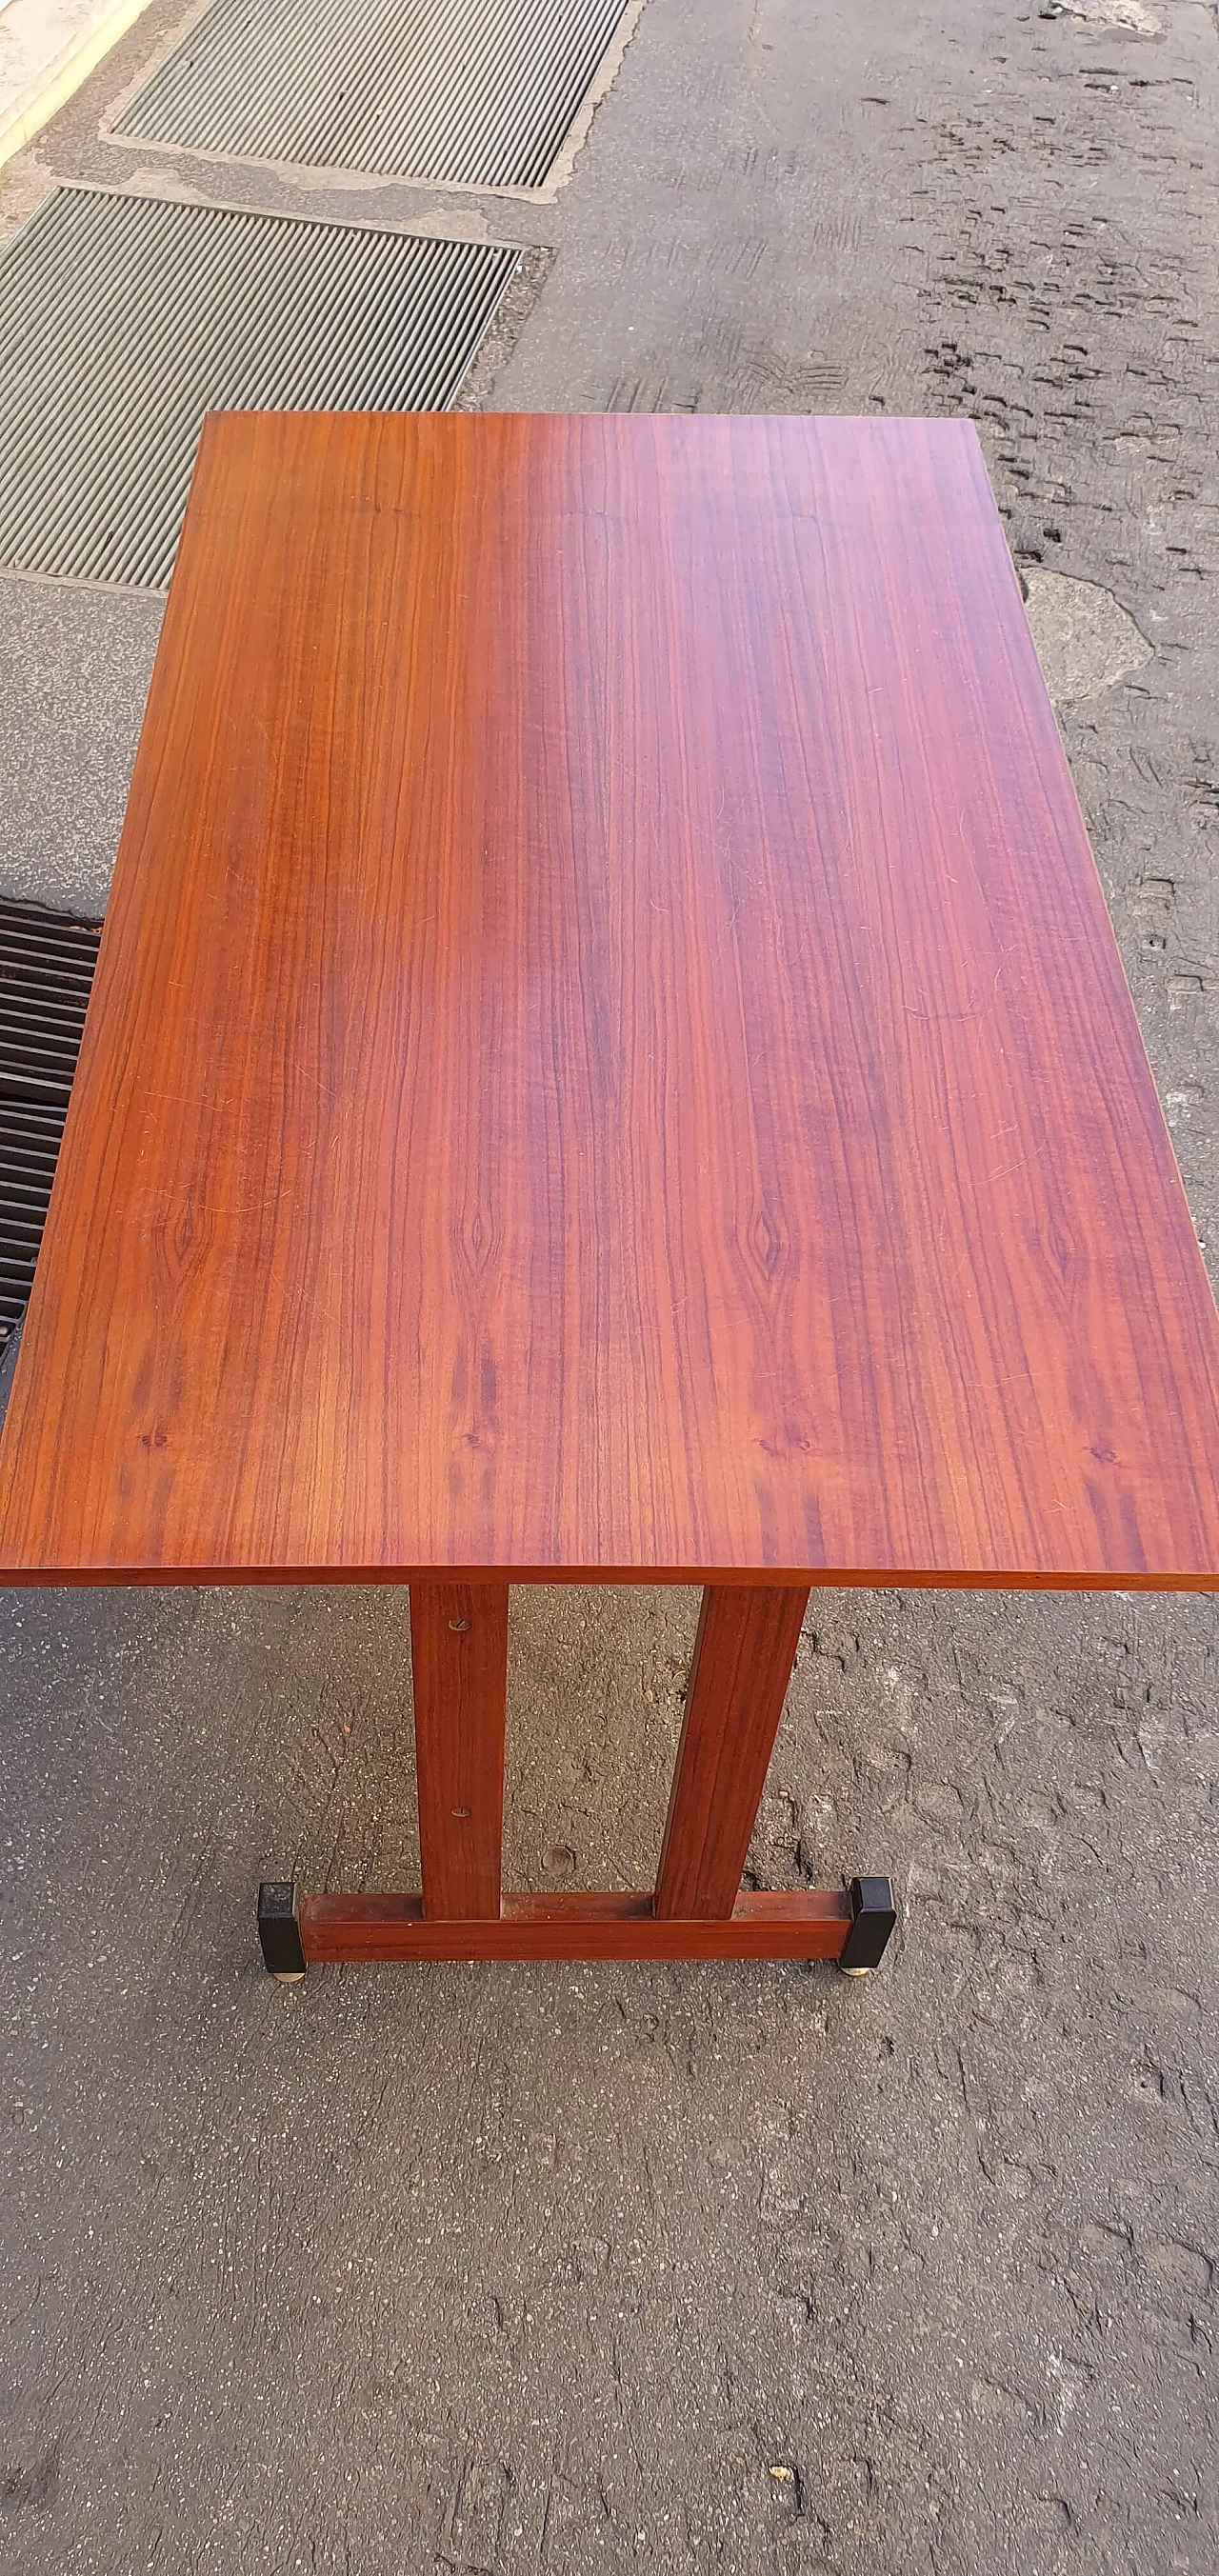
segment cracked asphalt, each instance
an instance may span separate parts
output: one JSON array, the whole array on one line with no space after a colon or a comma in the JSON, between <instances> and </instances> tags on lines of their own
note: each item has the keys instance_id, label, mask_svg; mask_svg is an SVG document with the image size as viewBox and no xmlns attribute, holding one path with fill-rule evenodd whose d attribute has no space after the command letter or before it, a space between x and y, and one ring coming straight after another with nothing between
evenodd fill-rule
<instances>
[{"instance_id":1,"label":"cracked asphalt","mask_svg":"<svg viewBox=\"0 0 1219 2576\"><path fill-rule=\"evenodd\" d=\"M867 1985L791 1966L345 1970L274 1988L252 1953L252 1891L259 1874L408 1883L415 1869L406 1599L390 1589L5 1594L0 1600L6 1783L0 2559L7 2576L409 2576L688 2569L702 2576L1168 2576L1219 2564L1216 1606L1203 1598L815 1595L750 1862L765 1885L888 1869L901 1893L900 1941ZM649 0L567 186L539 204L391 185L350 189L102 142L98 122L179 14L156 1L0 186L0 227L69 177L492 234L538 248L469 395L493 407L968 412L978 421L1199 1231L1209 1254L1215 1207L1215 865L1219 847L1216 410L1219 339L1219 29L1202 0L949 1ZM534 1591L513 1594L507 1875L519 1885L640 1883L654 1865L697 1603L688 1593ZM161 612L149 598L0 576L0 889L101 909Z\"/></svg>"}]
</instances>

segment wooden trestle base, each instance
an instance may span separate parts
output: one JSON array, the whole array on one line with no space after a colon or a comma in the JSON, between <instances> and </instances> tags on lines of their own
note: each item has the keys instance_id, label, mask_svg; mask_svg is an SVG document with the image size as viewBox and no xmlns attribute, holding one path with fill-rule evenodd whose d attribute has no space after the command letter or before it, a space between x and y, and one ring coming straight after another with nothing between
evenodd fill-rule
<instances>
[{"instance_id":1,"label":"wooden trestle base","mask_svg":"<svg viewBox=\"0 0 1219 2576\"><path fill-rule=\"evenodd\" d=\"M300 1894L291 1880L263 1884L257 1916L265 1964L278 1978L300 1977L311 1964L366 1961L797 1958L836 1960L845 1973L864 1973L878 1963L895 1921L891 1886L886 1878L856 1878L846 1890L746 1891L741 1877L808 1599L808 1586L705 1586L656 1887L644 1893L501 1893L504 1726L508 1645L508 1585L449 1581L411 1584L410 1615L422 1893Z\"/></svg>"},{"instance_id":2,"label":"wooden trestle base","mask_svg":"<svg viewBox=\"0 0 1219 2576\"><path fill-rule=\"evenodd\" d=\"M299 1894L293 1882L265 1883L259 1889L258 1924L265 1966L279 1979L302 1976L309 1967L332 1963L521 1960L797 1959L834 1961L845 1973L863 1973L878 1964L896 1922L891 1885L885 1877L854 1878L847 1889L741 1893L729 1916L679 1919L657 1916L651 1892L581 1894L575 1892L505 1895L496 1917L447 1919L430 1918L417 1894Z\"/></svg>"}]
</instances>

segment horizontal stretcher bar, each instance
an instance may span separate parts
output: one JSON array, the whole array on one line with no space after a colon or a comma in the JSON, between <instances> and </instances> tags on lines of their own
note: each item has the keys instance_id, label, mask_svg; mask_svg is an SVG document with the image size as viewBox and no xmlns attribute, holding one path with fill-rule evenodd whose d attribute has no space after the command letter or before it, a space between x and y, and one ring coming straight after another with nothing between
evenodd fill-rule
<instances>
[{"instance_id":1,"label":"horizontal stretcher bar","mask_svg":"<svg viewBox=\"0 0 1219 2576\"><path fill-rule=\"evenodd\" d=\"M299 1894L290 1882L260 1889L259 1923L266 1966L279 1975L326 1963L465 1960L827 1959L868 1967L876 1964L893 1925L892 1895L887 1880L856 1880L849 1889L741 1893L730 1916L692 1919L658 1917L651 1892L513 1894L504 1897L498 1917L450 1919L426 1918L420 1896L399 1894Z\"/></svg>"}]
</instances>

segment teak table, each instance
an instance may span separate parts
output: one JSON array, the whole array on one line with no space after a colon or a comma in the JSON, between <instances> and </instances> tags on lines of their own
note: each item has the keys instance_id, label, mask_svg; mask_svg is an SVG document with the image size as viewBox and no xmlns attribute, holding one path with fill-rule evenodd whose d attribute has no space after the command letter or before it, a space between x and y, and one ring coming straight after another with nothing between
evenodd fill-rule
<instances>
[{"instance_id":1,"label":"teak table","mask_svg":"<svg viewBox=\"0 0 1219 2576\"><path fill-rule=\"evenodd\" d=\"M275 1973L353 1959L812 1956L871 1966L893 1921L889 1883L756 1895L738 1884L811 1585L1214 1587L1219 1573L1219 1324L974 432L965 421L232 414L205 428L140 747L71 1109L0 1455L0 1569L24 1582L396 1581L410 1583L422 1895L261 1893L263 1952ZM501 1896L500 1841L509 1583L701 1582L704 1602L667 1827L653 1893Z\"/></svg>"}]
</instances>

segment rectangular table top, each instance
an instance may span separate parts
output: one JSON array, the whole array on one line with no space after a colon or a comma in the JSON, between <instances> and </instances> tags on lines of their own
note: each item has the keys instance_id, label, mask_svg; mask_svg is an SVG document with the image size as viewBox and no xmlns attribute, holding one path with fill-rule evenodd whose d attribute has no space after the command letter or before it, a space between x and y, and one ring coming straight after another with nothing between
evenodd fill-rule
<instances>
[{"instance_id":1,"label":"rectangular table top","mask_svg":"<svg viewBox=\"0 0 1219 2576\"><path fill-rule=\"evenodd\" d=\"M150 696L75 1089L0 1455L0 1569L12 1579L385 1578L447 1569L501 1576L1213 1587L1219 1579L1219 1324L974 431L964 420L232 414L206 425Z\"/></svg>"}]
</instances>

